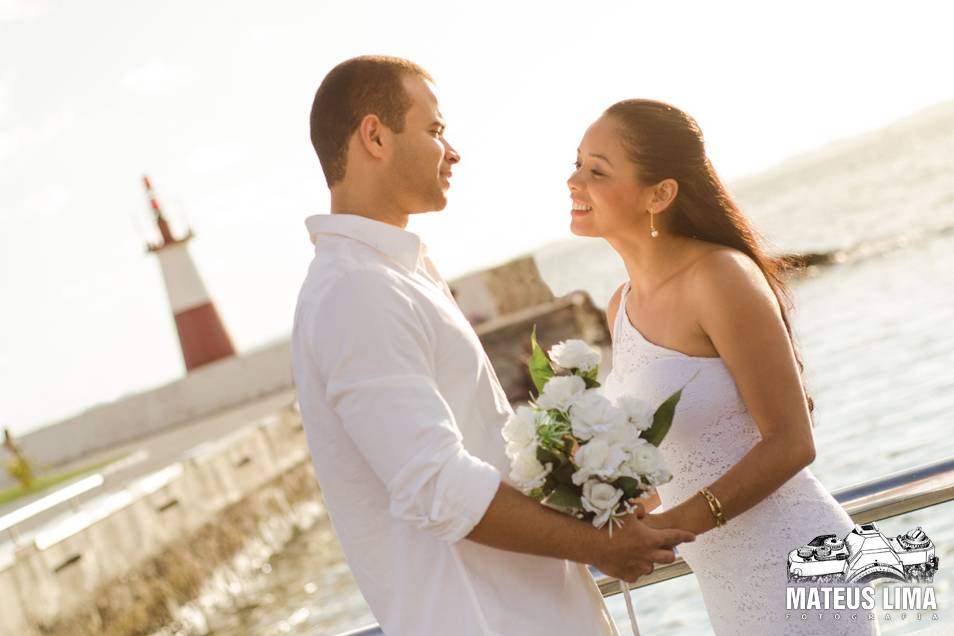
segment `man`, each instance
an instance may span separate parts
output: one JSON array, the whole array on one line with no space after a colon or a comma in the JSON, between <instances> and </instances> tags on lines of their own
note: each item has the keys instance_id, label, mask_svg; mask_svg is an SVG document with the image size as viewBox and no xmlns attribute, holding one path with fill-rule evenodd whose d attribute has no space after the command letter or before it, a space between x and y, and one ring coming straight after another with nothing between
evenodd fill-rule
<instances>
[{"instance_id":1,"label":"man","mask_svg":"<svg viewBox=\"0 0 954 636\"><path fill-rule=\"evenodd\" d=\"M679 530L652 530L632 516L610 541L605 530L547 509L500 480L509 468L500 431L511 410L484 350L416 236L404 230L411 214L444 209L453 167L461 158L444 137L445 126L429 75L417 65L394 57L360 57L341 63L326 76L316 94L311 115L311 136L331 193L331 214L314 216L305 221L317 250L299 297L293 336L294 369L300 404L316 473L346 556L364 596L387 635L592 635L617 633L584 563L631 581L652 570L653 562L672 562L672 546L694 537Z\"/></svg>"}]
</instances>

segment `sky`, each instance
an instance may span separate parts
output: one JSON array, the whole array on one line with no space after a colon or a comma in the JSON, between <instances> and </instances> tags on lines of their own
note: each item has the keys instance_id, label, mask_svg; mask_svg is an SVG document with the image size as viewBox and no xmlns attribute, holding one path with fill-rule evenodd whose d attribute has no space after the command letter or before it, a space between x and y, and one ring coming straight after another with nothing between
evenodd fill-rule
<instances>
[{"instance_id":1,"label":"sky","mask_svg":"<svg viewBox=\"0 0 954 636\"><path fill-rule=\"evenodd\" d=\"M328 195L307 134L311 97L325 73L340 61L364 53L407 56L434 75L450 142L461 152L446 211L415 217L408 229L421 234L446 277L496 264L550 241L568 238L569 202L565 181L585 127L612 103L624 98L647 97L669 101L695 116L704 131L711 160L727 181L763 171L784 159L878 127L954 96L954 42L949 31L954 11L937 2L480 2L191 2L0 0L0 425L21 433L102 403L179 378L185 371L157 260L143 248L153 238L140 176L148 174L173 222L196 233L189 248L240 353L288 337L297 291L312 253L302 220L327 210Z\"/></svg>"}]
</instances>

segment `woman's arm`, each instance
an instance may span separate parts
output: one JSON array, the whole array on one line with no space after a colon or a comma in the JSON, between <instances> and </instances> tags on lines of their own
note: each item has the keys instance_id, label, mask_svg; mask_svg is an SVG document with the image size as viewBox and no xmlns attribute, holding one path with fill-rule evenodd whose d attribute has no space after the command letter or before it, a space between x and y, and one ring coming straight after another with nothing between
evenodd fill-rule
<instances>
[{"instance_id":1,"label":"woman's arm","mask_svg":"<svg viewBox=\"0 0 954 636\"><path fill-rule=\"evenodd\" d=\"M733 250L719 250L700 260L690 274L688 291L699 326L709 338L727 366L761 435L761 440L726 473L708 487L721 503L728 522L769 495L815 459L810 414L792 344L784 324L777 299L757 265L747 257ZM715 521L703 495L698 494L659 515L646 516L648 521L701 533L715 527Z\"/></svg>"}]
</instances>

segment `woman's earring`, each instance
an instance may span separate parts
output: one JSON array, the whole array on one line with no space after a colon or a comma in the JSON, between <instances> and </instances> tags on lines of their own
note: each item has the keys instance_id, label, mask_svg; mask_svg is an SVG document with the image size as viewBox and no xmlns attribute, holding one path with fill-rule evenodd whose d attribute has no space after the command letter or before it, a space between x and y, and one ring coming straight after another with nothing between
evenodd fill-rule
<instances>
[{"instance_id":1,"label":"woman's earring","mask_svg":"<svg viewBox=\"0 0 954 636\"><path fill-rule=\"evenodd\" d=\"M657 238L659 234L658 230L654 227L654 218L655 214L651 208L648 211L650 215L650 236L653 238Z\"/></svg>"}]
</instances>

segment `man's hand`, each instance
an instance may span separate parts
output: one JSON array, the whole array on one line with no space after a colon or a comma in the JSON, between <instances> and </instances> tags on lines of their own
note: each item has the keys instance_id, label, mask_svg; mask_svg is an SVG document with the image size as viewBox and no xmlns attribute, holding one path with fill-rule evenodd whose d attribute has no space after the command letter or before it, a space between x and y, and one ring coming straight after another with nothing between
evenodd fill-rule
<instances>
[{"instance_id":1,"label":"man's hand","mask_svg":"<svg viewBox=\"0 0 954 636\"><path fill-rule=\"evenodd\" d=\"M694 541L695 537L691 532L672 528L656 529L640 520L638 511L626 518L622 527L614 529L612 540L608 536L597 546L592 564L605 574L630 582L635 582L638 577L651 573L655 563L671 563L676 559L672 548L681 543ZM608 534L605 528L601 532Z\"/></svg>"},{"instance_id":2,"label":"man's hand","mask_svg":"<svg viewBox=\"0 0 954 636\"><path fill-rule=\"evenodd\" d=\"M659 515L647 515L641 501L636 503L636 510L626 518L623 527L614 529L611 540L607 528L596 529L590 524L543 506L503 482L486 512L467 538L478 543L505 550L565 559L592 565L609 575L629 581L651 572L654 563L670 563L674 561L673 545L694 540L695 536L689 532L672 528L656 529L650 527L640 518Z\"/></svg>"},{"instance_id":3,"label":"man's hand","mask_svg":"<svg viewBox=\"0 0 954 636\"><path fill-rule=\"evenodd\" d=\"M678 524L675 524L668 514L665 511L664 513L650 514L640 517L646 525L647 525L651 528L658 529L664 529L678 527Z\"/></svg>"},{"instance_id":4,"label":"man's hand","mask_svg":"<svg viewBox=\"0 0 954 636\"><path fill-rule=\"evenodd\" d=\"M639 499L630 499L629 502L633 509L633 514L639 519L643 519L646 515L646 510L642 503L641 503Z\"/></svg>"}]
</instances>

